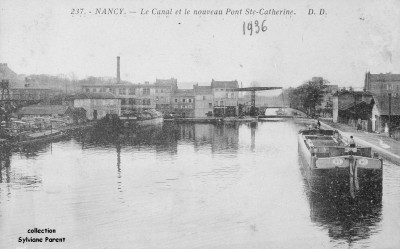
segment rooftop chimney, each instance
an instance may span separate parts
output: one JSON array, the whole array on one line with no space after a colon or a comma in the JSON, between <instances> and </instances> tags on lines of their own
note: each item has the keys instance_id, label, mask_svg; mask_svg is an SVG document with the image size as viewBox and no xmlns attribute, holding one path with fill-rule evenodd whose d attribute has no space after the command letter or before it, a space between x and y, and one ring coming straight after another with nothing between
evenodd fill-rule
<instances>
[{"instance_id":1,"label":"rooftop chimney","mask_svg":"<svg viewBox=\"0 0 400 249\"><path fill-rule=\"evenodd\" d=\"M120 84L120 58L121 57L117 56L117 84Z\"/></svg>"}]
</instances>

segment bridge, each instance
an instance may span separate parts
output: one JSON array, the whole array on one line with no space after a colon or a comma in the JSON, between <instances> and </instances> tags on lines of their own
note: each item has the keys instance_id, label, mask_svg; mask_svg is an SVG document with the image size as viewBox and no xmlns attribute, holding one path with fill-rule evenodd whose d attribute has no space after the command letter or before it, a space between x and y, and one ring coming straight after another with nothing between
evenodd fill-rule
<instances>
[{"instance_id":1,"label":"bridge","mask_svg":"<svg viewBox=\"0 0 400 249\"><path fill-rule=\"evenodd\" d=\"M244 88L237 88L232 90L234 91L251 92L251 105L250 114L251 116L255 116L256 115L255 98L256 91L262 91L273 90L282 89L282 87L248 87Z\"/></svg>"}]
</instances>

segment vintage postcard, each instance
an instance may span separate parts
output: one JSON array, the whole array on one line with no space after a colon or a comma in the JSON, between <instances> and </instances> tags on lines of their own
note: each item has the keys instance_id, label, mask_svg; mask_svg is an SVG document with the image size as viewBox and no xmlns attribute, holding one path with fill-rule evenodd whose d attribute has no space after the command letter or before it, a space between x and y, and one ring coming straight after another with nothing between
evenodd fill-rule
<instances>
[{"instance_id":1,"label":"vintage postcard","mask_svg":"<svg viewBox=\"0 0 400 249\"><path fill-rule=\"evenodd\" d=\"M21 0L0 0L0 249L95 249L99 248L184 249L200 248L219 249L250 248L400 248L400 47L400 1L356 0L347 1L287 0L190 1L98 0L71 1Z\"/></svg>"}]
</instances>

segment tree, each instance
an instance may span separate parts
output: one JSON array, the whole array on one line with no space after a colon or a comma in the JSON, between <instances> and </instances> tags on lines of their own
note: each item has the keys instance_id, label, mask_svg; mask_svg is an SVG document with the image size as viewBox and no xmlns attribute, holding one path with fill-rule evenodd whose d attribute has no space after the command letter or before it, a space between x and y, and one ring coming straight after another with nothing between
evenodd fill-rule
<instances>
[{"instance_id":1,"label":"tree","mask_svg":"<svg viewBox=\"0 0 400 249\"><path fill-rule=\"evenodd\" d=\"M320 105L323 100L324 95L327 87L326 81L322 80L315 80L313 81L308 81L296 88L292 89L289 93L290 106L295 109L298 109L304 112L308 115L314 115L316 112L316 106Z\"/></svg>"}]
</instances>

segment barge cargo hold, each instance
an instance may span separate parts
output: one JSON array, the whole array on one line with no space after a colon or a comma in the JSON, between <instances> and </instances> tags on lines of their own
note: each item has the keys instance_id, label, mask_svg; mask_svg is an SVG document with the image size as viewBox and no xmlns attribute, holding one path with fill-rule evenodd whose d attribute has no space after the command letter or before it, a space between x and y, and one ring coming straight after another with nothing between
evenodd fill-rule
<instances>
[{"instance_id":1,"label":"barge cargo hold","mask_svg":"<svg viewBox=\"0 0 400 249\"><path fill-rule=\"evenodd\" d=\"M328 193L336 195L350 193L352 198L359 195L370 195L381 194L382 190L382 176L383 160L376 154L372 155L371 148L358 146L354 147L349 147L346 141L343 140L338 132L331 130L310 129L299 131L298 138L299 152L303 162L303 172L312 192Z\"/></svg>"}]
</instances>

